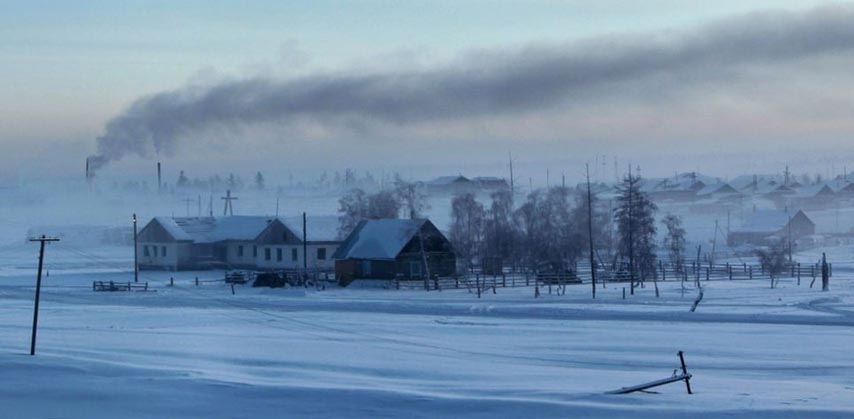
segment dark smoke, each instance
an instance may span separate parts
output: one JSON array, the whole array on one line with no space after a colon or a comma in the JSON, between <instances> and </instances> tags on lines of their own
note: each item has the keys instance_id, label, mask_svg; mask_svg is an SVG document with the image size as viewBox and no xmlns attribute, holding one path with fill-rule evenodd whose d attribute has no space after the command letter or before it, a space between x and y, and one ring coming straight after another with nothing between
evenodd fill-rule
<instances>
[{"instance_id":1,"label":"dark smoke","mask_svg":"<svg viewBox=\"0 0 854 419\"><path fill-rule=\"evenodd\" d=\"M301 117L324 125L350 121L398 124L529 112L569 105L579 105L604 96L620 98L641 91L644 95L667 94L660 89L661 80L666 80L665 90L689 89L693 83L735 75L745 66L769 66L822 54L854 50L854 8L835 5L800 13L780 12L756 13L719 22L691 31L642 37L595 39L573 44L532 47L511 51L471 54L451 65L422 72L405 72L363 75L322 75L289 80L253 79L225 82L206 89L185 89L160 93L137 100L131 107L108 123L104 134L97 139L98 153L92 160L93 170L130 154L149 156L153 153L171 154L178 148L179 142L220 123L226 126L271 122L288 124Z\"/></svg>"}]
</instances>

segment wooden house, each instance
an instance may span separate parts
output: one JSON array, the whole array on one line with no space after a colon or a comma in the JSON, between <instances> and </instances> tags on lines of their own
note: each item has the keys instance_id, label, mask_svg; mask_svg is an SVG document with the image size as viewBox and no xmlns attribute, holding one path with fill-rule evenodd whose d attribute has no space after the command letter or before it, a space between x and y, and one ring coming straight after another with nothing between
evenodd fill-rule
<instances>
[{"instance_id":1,"label":"wooden house","mask_svg":"<svg viewBox=\"0 0 854 419\"><path fill-rule=\"evenodd\" d=\"M742 226L730 232L727 238L728 246L752 245L757 246L766 245L770 240L779 239L788 239L795 241L803 237L815 235L815 224L803 211L789 212L774 210L761 210L753 213L750 217L746 219Z\"/></svg>"},{"instance_id":2,"label":"wooden house","mask_svg":"<svg viewBox=\"0 0 854 419\"><path fill-rule=\"evenodd\" d=\"M347 238L343 241L334 255L336 276L341 285L346 285L357 279L423 279L429 273L431 277L454 275L456 270L456 256L449 241L428 219L380 219L362 221ZM426 270L424 264L425 258L427 262Z\"/></svg>"}]
</instances>

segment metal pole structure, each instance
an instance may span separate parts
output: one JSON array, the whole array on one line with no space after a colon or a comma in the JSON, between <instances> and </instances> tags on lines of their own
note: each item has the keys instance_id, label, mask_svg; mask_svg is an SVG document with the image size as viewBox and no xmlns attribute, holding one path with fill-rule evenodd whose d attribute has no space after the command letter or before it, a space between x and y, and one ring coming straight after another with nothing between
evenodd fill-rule
<instances>
[{"instance_id":1,"label":"metal pole structure","mask_svg":"<svg viewBox=\"0 0 854 419\"><path fill-rule=\"evenodd\" d=\"M304 270L307 274L307 260L308 256L307 249L307 227L306 214L307 213L303 212L303 251L304 255L303 260Z\"/></svg>"},{"instance_id":2,"label":"metal pole structure","mask_svg":"<svg viewBox=\"0 0 854 419\"><path fill-rule=\"evenodd\" d=\"M587 191L588 211L588 223L589 245L591 271L592 287L592 298L596 299L596 272L594 252L592 222L592 196L589 171L589 163L586 166Z\"/></svg>"},{"instance_id":3,"label":"metal pole structure","mask_svg":"<svg viewBox=\"0 0 854 419\"><path fill-rule=\"evenodd\" d=\"M138 264L138 240L137 221L137 217L135 213L133 215L133 229L134 237L133 235L134 243L134 282L137 283L138 281L138 275L139 271Z\"/></svg>"},{"instance_id":4,"label":"metal pole structure","mask_svg":"<svg viewBox=\"0 0 854 419\"><path fill-rule=\"evenodd\" d=\"M40 292L44 255L45 243L50 242L59 241L59 238L49 238L43 235L39 238L30 239L31 242L40 241L40 248L38 268L37 279L34 303L34 309L31 341L30 356L35 355L35 351L37 331L38 317L40 296Z\"/></svg>"}]
</instances>

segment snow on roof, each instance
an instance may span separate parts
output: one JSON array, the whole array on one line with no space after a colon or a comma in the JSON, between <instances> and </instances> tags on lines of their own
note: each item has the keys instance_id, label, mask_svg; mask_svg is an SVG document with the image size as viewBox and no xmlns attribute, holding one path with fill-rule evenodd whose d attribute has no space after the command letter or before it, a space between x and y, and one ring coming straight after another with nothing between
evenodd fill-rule
<instances>
[{"instance_id":1,"label":"snow on roof","mask_svg":"<svg viewBox=\"0 0 854 419\"><path fill-rule=\"evenodd\" d=\"M732 193L736 193L738 192L727 183L718 183L716 184L708 185L699 190L697 193L698 196L702 196L715 194Z\"/></svg>"},{"instance_id":2,"label":"snow on roof","mask_svg":"<svg viewBox=\"0 0 854 419\"><path fill-rule=\"evenodd\" d=\"M795 196L799 198L809 198L827 194L832 195L836 192L827 184L817 184L815 185L803 186L796 191Z\"/></svg>"},{"instance_id":3,"label":"snow on roof","mask_svg":"<svg viewBox=\"0 0 854 419\"><path fill-rule=\"evenodd\" d=\"M319 242L340 241L338 238L338 232L339 220L337 216L308 216L306 220L307 234L307 240L310 242ZM302 241L303 236L302 221L302 216L279 218L285 225L289 229Z\"/></svg>"},{"instance_id":4,"label":"snow on roof","mask_svg":"<svg viewBox=\"0 0 854 419\"><path fill-rule=\"evenodd\" d=\"M180 241L192 241L196 243L211 243L228 240L243 241L252 241L271 223L274 217L258 216L224 216L222 217L155 217L155 219L171 236Z\"/></svg>"},{"instance_id":5,"label":"snow on roof","mask_svg":"<svg viewBox=\"0 0 854 419\"><path fill-rule=\"evenodd\" d=\"M426 219L379 219L362 221L339 248L332 258L339 259L375 259L394 260L403 249L427 221Z\"/></svg>"},{"instance_id":6,"label":"snow on roof","mask_svg":"<svg viewBox=\"0 0 854 419\"><path fill-rule=\"evenodd\" d=\"M736 232L763 233L775 233L785 228L788 224L790 217L794 218L800 211L788 212L777 210L758 210L749 216Z\"/></svg>"},{"instance_id":7,"label":"snow on roof","mask_svg":"<svg viewBox=\"0 0 854 419\"><path fill-rule=\"evenodd\" d=\"M455 175L453 176L443 176L439 177L427 182L428 185L437 186L449 185L459 181L466 182L470 180L461 175Z\"/></svg>"}]
</instances>

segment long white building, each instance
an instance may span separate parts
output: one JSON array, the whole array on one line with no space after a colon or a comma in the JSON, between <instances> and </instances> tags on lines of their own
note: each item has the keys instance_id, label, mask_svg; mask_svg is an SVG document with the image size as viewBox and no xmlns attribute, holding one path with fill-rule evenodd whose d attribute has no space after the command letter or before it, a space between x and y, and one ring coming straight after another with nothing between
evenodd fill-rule
<instances>
[{"instance_id":1,"label":"long white building","mask_svg":"<svg viewBox=\"0 0 854 419\"><path fill-rule=\"evenodd\" d=\"M333 216L325 217L307 217L305 243L303 239L302 217L227 216L223 217L155 217L139 232L137 250L140 269L161 270L234 269L255 269L262 270L301 269L306 265L309 269L334 270L333 255L341 242L337 237L337 218Z\"/></svg>"}]
</instances>

